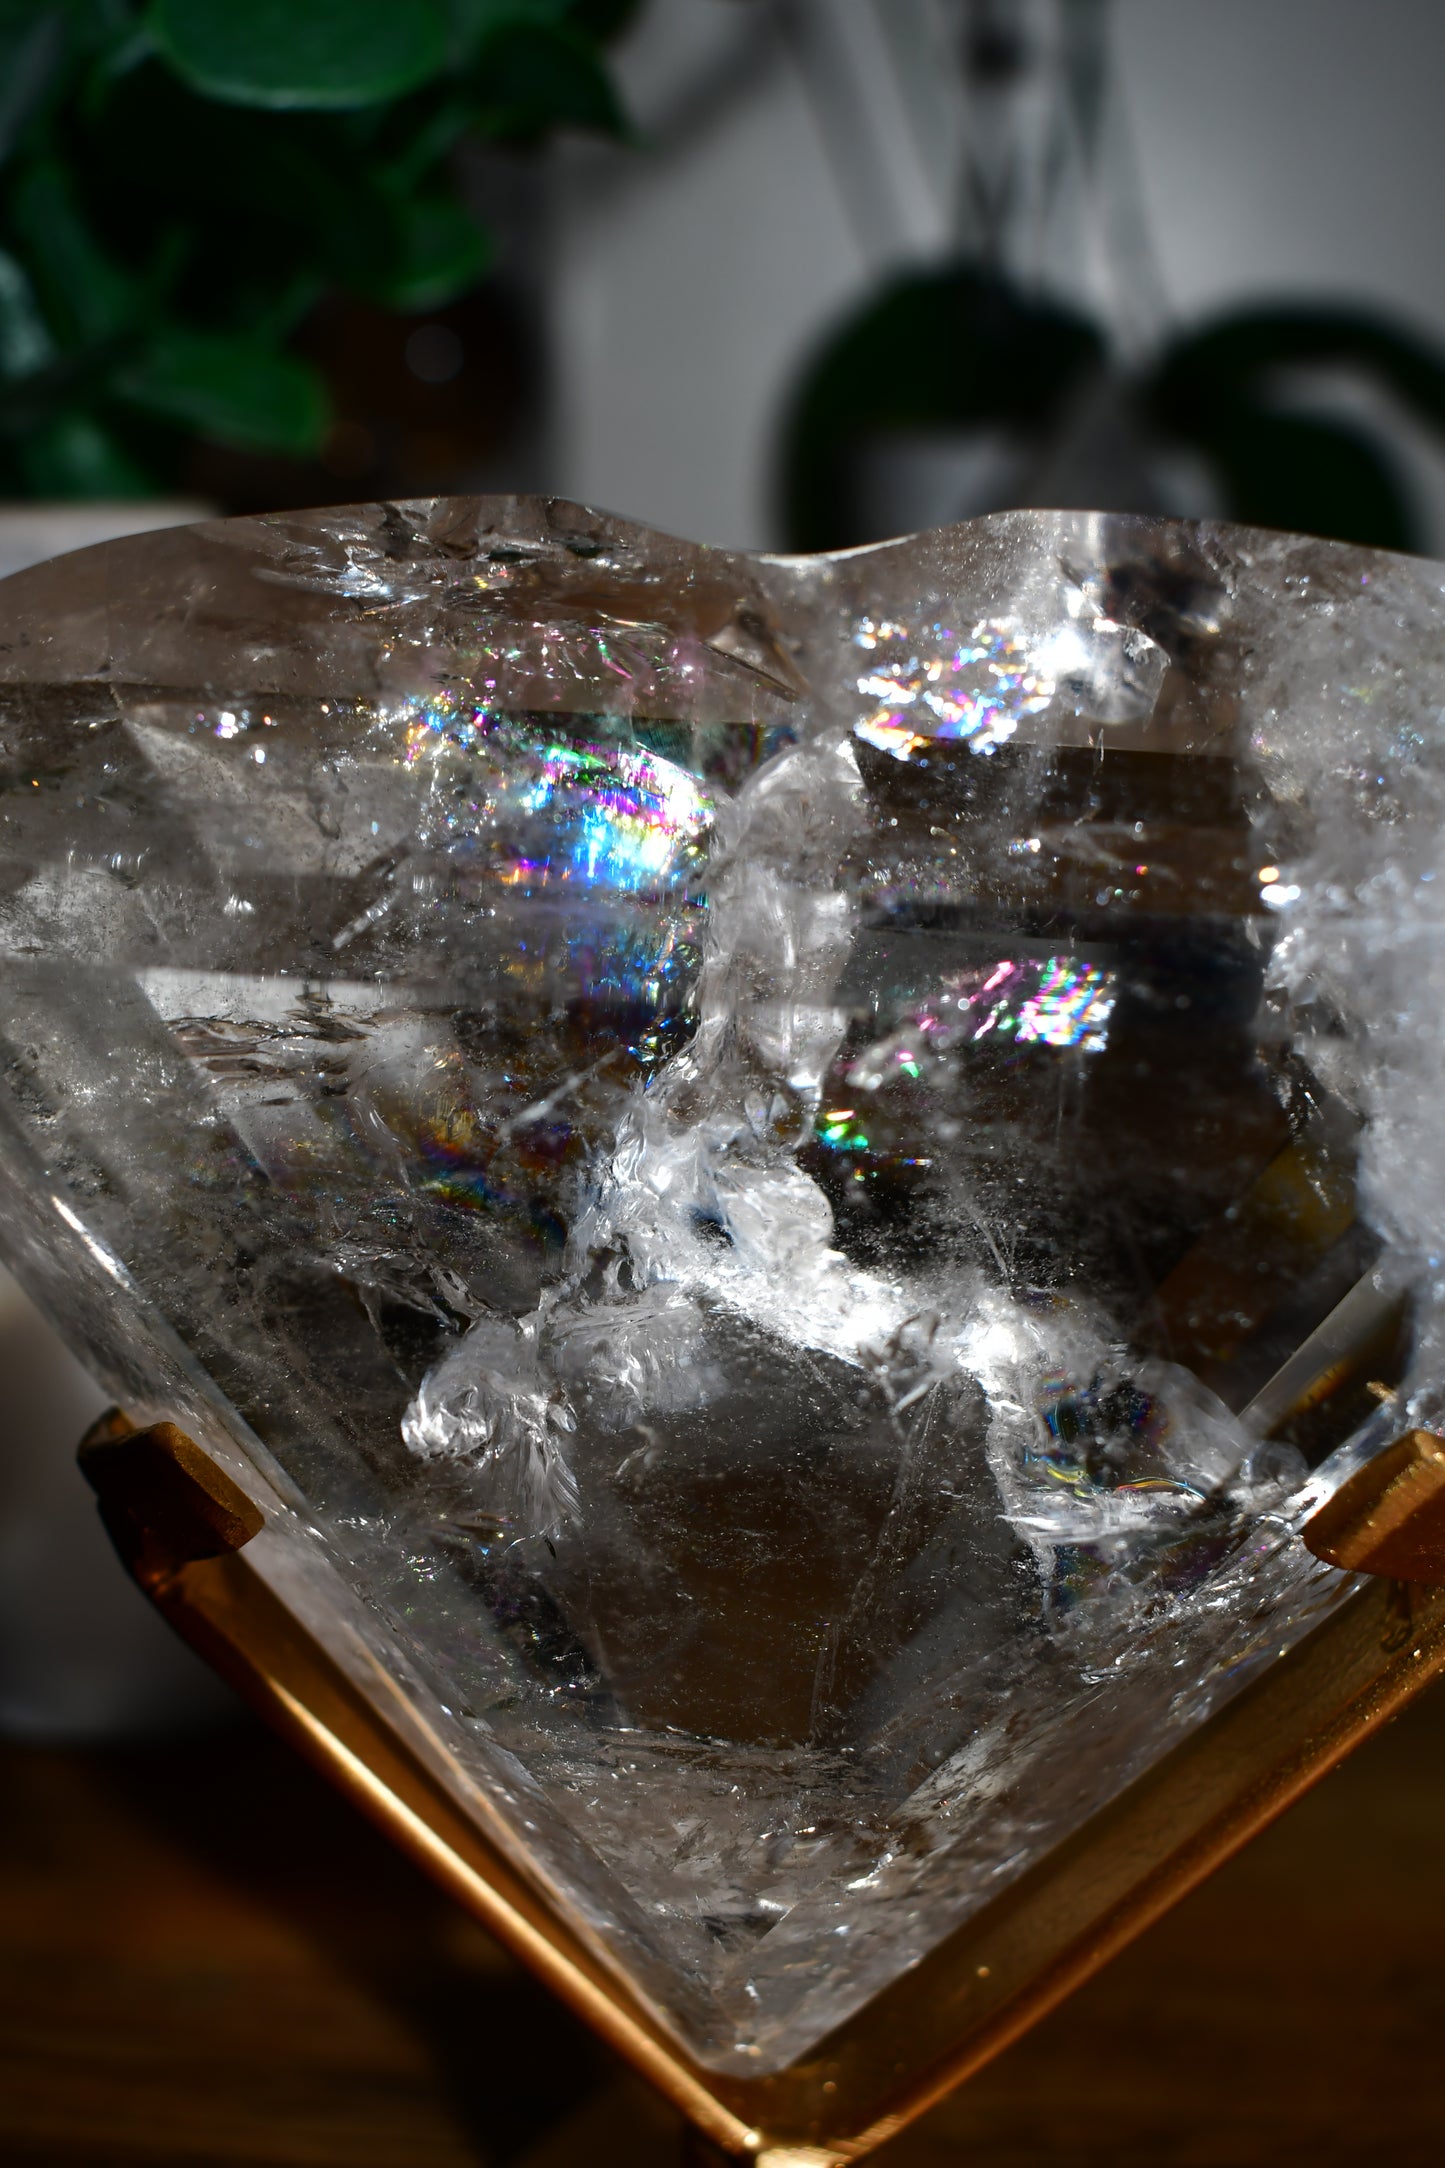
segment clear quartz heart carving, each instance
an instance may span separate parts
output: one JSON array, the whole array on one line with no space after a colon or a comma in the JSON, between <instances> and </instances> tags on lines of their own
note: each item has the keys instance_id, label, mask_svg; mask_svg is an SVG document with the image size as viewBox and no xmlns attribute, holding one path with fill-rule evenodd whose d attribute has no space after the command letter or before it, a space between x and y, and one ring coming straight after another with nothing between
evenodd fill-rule
<instances>
[{"instance_id":1,"label":"clear quartz heart carving","mask_svg":"<svg viewBox=\"0 0 1445 2168\"><path fill-rule=\"evenodd\" d=\"M1297 1540L1311 1505L1437 1401L1445 1147L1438 1086L1445 1012L1445 571L1299 538L1081 514L1015 513L831 559L750 558L689 546L561 502L448 500L224 522L103 546L14 577L0 589L0 1162L5 1253L134 1413L172 1417L264 1498L276 1584L328 1590L358 1677L390 1680L497 1842L702 2067L743 2076L792 2064L1105 1806L1339 1604L1351 1584Z\"/></svg>"}]
</instances>

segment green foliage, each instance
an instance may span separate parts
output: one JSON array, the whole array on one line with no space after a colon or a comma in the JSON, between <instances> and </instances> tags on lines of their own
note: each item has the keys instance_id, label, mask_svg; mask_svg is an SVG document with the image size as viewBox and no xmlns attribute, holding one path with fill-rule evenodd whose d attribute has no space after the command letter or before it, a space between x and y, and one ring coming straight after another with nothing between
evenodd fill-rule
<instances>
[{"instance_id":1,"label":"green foliage","mask_svg":"<svg viewBox=\"0 0 1445 2168\"><path fill-rule=\"evenodd\" d=\"M1214 481L1227 516L1242 522L1405 550L1421 546L1410 495L1385 445L1347 414L1328 413L1331 380L1342 374L1382 390L1445 439L1445 357L1400 328L1352 308L1252 307L1179 336L1121 388L1144 433L1198 456ZM1103 333L1079 314L1025 296L999 277L960 265L898 281L869 300L829 339L805 376L785 432L785 515L792 547L837 548L877 538L864 531L855 485L860 450L897 429L1003 430L1037 449L1112 362ZM1300 398L1312 374L1324 393Z\"/></svg>"},{"instance_id":2,"label":"green foliage","mask_svg":"<svg viewBox=\"0 0 1445 2168\"><path fill-rule=\"evenodd\" d=\"M312 307L329 293L347 293L401 312L434 310L464 295L487 271L492 243L459 196L454 160L467 138L531 146L560 126L624 135L626 127L600 48L632 12L627 0L0 0L0 495L127 495L168 486L192 441L306 456L321 447L330 423L325 385L289 344Z\"/></svg>"},{"instance_id":3,"label":"green foliage","mask_svg":"<svg viewBox=\"0 0 1445 2168\"><path fill-rule=\"evenodd\" d=\"M1171 343L1140 385L1143 408L1160 433L1199 452L1216 475L1231 516L1249 523L1334 536L1382 547L1408 549L1420 545L1409 496L1386 450L1354 421L1291 408L1291 379L1306 371L1342 372L1383 389L1436 433L1445 436L1445 358L1407 332L1356 309L1281 307L1248 309L1228 315Z\"/></svg>"},{"instance_id":4,"label":"green foliage","mask_svg":"<svg viewBox=\"0 0 1445 2168\"><path fill-rule=\"evenodd\" d=\"M146 21L157 50L185 82L200 94L248 106L276 109L345 110L382 103L412 91L440 72L448 57L448 22L436 0L256 0L155 0Z\"/></svg>"},{"instance_id":5,"label":"green foliage","mask_svg":"<svg viewBox=\"0 0 1445 2168\"><path fill-rule=\"evenodd\" d=\"M325 398L313 372L292 356L233 337L178 327L161 329L116 376L118 393L134 406L192 432L225 443L305 454L317 445L326 420Z\"/></svg>"},{"instance_id":6,"label":"green foliage","mask_svg":"<svg viewBox=\"0 0 1445 2168\"><path fill-rule=\"evenodd\" d=\"M1003 426L1028 434L1041 433L1052 424L1079 383L1104 363L1104 343L1088 320L1060 306L1024 298L1002 280L966 265L897 278L870 301L836 334L804 383L786 439L784 490L790 545L801 550L826 549L865 539L854 525L852 455L871 436L897 431Z\"/></svg>"},{"instance_id":7,"label":"green foliage","mask_svg":"<svg viewBox=\"0 0 1445 2168\"><path fill-rule=\"evenodd\" d=\"M594 48L579 34L565 26L517 22L502 28L485 40L471 74L472 91L489 133L520 140L536 140L550 125L558 123L611 134L624 134L626 125L615 92Z\"/></svg>"}]
</instances>

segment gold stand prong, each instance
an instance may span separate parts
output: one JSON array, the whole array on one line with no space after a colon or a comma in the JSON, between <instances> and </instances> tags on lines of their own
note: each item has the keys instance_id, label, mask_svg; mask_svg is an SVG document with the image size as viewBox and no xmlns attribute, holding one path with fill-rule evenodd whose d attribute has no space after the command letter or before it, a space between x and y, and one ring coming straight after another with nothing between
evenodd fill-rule
<instances>
[{"instance_id":1,"label":"gold stand prong","mask_svg":"<svg viewBox=\"0 0 1445 2168\"><path fill-rule=\"evenodd\" d=\"M1316 1556L1337 1567L1430 1586L1445 1586L1445 1439L1416 1428L1355 1472L1305 1524L1302 1539Z\"/></svg>"},{"instance_id":2,"label":"gold stand prong","mask_svg":"<svg viewBox=\"0 0 1445 2168\"><path fill-rule=\"evenodd\" d=\"M77 1452L81 1470L95 1493L106 1529L134 1576L155 1598L181 1565L238 1551L262 1529L265 1517L233 1480L180 1428L167 1420L139 1429L119 1409L111 1408L86 1433Z\"/></svg>"},{"instance_id":3,"label":"gold stand prong","mask_svg":"<svg viewBox=\"0 0 1445 2168\"><path fill-rule=\"evenodd\" d=\"M728 2076L697 2062L596 1950L502 1852L420 1734L377 1705L338 1651L267 1577L284 1534L197 1443L170 1422L139 1430L115 1414L87 1435L81 1460L121 1556L166 1618L287 1737L693 2122L689 2168L838 2168L858 2162L1018 2037L1445 1669L1445 1440L1415 1431L1346 1483L1306 1527L1318 1555L1376 1576L1082 1827L1070 1845L1048 1855L834 2031L809 2060L759 2077Z\"/></svg>"}]
</instances>

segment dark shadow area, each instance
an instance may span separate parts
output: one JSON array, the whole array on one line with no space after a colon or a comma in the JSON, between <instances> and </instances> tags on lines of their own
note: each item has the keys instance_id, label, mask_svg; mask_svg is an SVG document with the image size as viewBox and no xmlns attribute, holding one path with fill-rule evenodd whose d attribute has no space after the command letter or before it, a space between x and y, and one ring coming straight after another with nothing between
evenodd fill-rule
<instances>
[{"instance_id":1,"label":"dark shadow area","mask_svg":"<svg viewBox=\"0 0 1445 2168\"><path fill-rule=\"evenodd\" d=\"M593 2035L286 1748L249 1720L226 1735L187 1745L113 1748L88 1755L88 1777L104 1810L117 1807L172 1853L230 1889L249 1911L267 1914L307 1941L331 1969L347 1975L420 2044L446 2105L482 2163L502 2165L518 2158L616 2072L615 2061Z\"/></svg>"},{"instance_id":2,"label":"dark shadow area","mask_svg":"<svg viewBox=\"0 0 1445 2168\"><path fill-rule=\"evenodd\" d=\"M0 2155L11 2168L416 2168L664 2168L676 2143L676 2121L455 1908L278 1743L252 1727L193 1746L78 1751L11 1747L0 1752ZM1433 2168L1445 2103L1438 2048L1445 2012L1438 1948L1445 1925L1445 1688L1437 1687L1037 2029L881 2152L878 2168L1276 2168L1279 2162L1338 2168L1366 2159Z\"/></svg>"}]
</instances>

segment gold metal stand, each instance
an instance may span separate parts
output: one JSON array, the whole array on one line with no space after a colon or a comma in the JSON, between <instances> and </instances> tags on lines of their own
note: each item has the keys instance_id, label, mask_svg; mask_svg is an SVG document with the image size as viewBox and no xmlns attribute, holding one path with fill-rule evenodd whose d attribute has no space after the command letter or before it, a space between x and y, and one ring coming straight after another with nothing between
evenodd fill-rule
<instances>
[{"instance_id":1,"label":"gold metal stand","mask_svg":"<svg viewBox=\"0 0 1445 2168\"><path fill-rule=\"evenodd\" d=\"M766 2168L826 2168L864 2156L1008 2045L1320 1778L1445 1666L1445 1556L1445 1445L1416 1432L1347 1483L1305 1532L1317 1554L1367 1573L1383 1561L1396 1578L1372 1578L1316 1631L1087 1824L1060 1858L1046 1858L792 2068L754 2080L719 2074L695 2062L486 1838L470 1815L250 1564L245 1549L265 1525L262 1510L185 1434L165 1422L141 1431L112 1414L83 1441L80 1460L126 1566L171 1622L267 1718L689 2117L697 2133L695 2165L747 2158Z\"/></svg>"}]
</instances>

